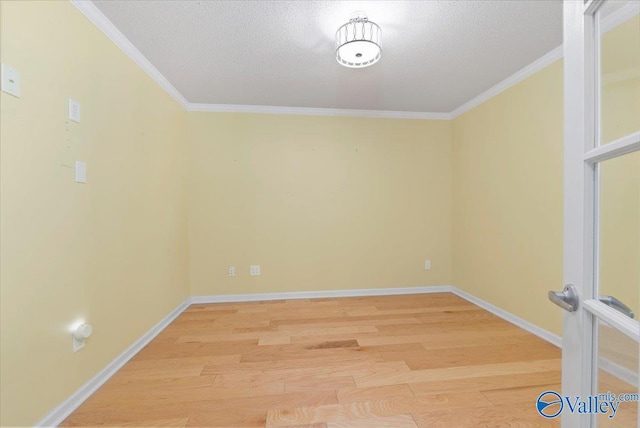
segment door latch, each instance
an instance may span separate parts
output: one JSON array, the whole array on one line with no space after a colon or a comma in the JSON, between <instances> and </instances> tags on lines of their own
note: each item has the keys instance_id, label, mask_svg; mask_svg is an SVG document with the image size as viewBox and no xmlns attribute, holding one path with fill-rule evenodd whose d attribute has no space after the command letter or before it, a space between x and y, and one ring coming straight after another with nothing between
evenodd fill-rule
<instances>
[{"instance_id":1,"label":"door latch","mask_svg":"<svg viewBox=\"0 0 640 428\"><path fill-rule=\"evenodd\" d=\"M599 296L599 301L619 311L629 317L634 319L634 312L626 305L622 302L616 298L612 296Z\"/></svg>"},{"instance_id":2,"label":"door latch","mask_svg":"<svg viewBox=\"0 0 640 428\"><path fill-rule=\"evenodd\" d=\"M577 292L575 286L571 284L566 284L562 292L550 291L548 293L549 300L562 308L568 312L572 312L576 311L579 305L579 300Z\"/></svg>"}]
</instances>

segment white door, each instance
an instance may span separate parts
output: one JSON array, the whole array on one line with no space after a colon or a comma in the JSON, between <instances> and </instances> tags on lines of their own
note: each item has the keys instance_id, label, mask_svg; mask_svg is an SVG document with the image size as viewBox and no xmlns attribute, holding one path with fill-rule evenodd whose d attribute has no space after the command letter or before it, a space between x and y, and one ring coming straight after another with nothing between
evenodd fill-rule
<instances>
[{"instance_id":1,"label":"white door","mask_svg":"<svg viewBox=\"0 0 640 428\"><path fill-rule=\"evenodd\" d=\"M563 320L562 392L539 398L538 409L545 417L561 417L562 427L592 427L599 426L640 427L638 420L639 405L637 401L640 346L640 325L637 321L640 301L640 1L564 0L564 282L573 285L574 296L567 286L563 294L550 292L550 299L566 309Z\"/></svg>"}]
</instances>

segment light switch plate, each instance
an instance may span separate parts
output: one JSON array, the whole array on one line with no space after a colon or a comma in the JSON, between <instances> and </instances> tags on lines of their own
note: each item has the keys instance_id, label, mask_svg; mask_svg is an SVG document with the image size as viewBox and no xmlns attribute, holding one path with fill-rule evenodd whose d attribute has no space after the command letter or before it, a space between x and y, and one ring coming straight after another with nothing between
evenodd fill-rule
<instances>
[{"instance_id":1,"label":"light switch plate","mask_svg":"<svg viewBox=\"0 0 640 428\"><path fill-rule=\"evenodd\" d=\"M75 181L78 183L87 183L87 170L86 163L82 161L75 161Z\"/></svg>"},{"instance_id":2,"label":"light switch plate","mask_svg":"<svg viewBox=\"0 0 640 428\"><path fill-rule=\"evenodd\" d=\"M1 90L16 97L20 98L20 73L16 70L10 67L5 64L1 64Z\"/></svg>"},{"instance_id":3,"label":"light switch plate","mask_svg":"<svg viewBox=\"0 0 640 428\"><path fill-rule=\"evenodd\" d=\"M69 99L69 105L68 109L69 111L68 113L69 119L75 122L79 123L80 121L80 103L77 101L70 98Z\"/></svg>"}]
</instances>

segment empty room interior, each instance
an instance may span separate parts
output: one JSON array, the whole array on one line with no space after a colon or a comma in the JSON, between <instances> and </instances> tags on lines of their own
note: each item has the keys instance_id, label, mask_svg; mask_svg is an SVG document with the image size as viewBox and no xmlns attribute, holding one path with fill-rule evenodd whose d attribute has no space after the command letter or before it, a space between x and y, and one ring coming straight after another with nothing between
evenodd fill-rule
<instances>
[{"instance_id":1,"label":"empty room interior","mask_svg":"<svg viewBox=\"0 0 640 428\"><path fill-rule=\"evenodd\" d=\"M638 427L638 402L640 283L640 1L122 1L108 0L0 1L0 55L3 81L0 96L0 426L351 427L496 427L501 426ZM584 390L630 394L631 398L580 412L571 397Z\"/></svg>"}]
</instances>

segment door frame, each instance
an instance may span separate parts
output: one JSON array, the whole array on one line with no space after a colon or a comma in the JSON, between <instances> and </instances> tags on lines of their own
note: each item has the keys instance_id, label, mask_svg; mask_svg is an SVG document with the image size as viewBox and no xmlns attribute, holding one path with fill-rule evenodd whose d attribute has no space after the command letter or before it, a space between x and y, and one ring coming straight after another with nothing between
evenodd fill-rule
<instances>
[{"instance_id":1,"label":"door frame","mask_svg":"<svg viewBox=\"0 0 640 428\"><path fill-rule=\"evenodd\" d=\"M587 126L589 118L594 117L595 91L587 82L593 82L595 76L590 75L594 67L585 67L589 63L596 65L593 56L593 40L585 40L584 34L593 33L593 22L584 14L585 4L581 1L565 0L563 4L564 102L564 184L563 281L576 287L581 302L593 298L593 288L584 285L593 284L594 276L593 269L586 269L594 253L594 185L595 171L593 167L580 161L586 152L595 147L595 126ZM583 396L584 391L592 391L594 356L593 318L580 304L575 312L564 312L563 318L562 353L562 396ZM577 428L583 426L577 416L564 411L561 416L563 428Z\"/></svg>"},{"instance_id":2,"label":"door frame","mask_svg":"<svg viewBox=\"0 0 640 428\"><path fill-rule=\"evenodd\" d=\"M640 343L640 328L638 323L599 301L597 285L599 264L598 245L599 193L598 174L599 162L640 150L640 131L605 145L600 145L600 64L599 55L600 29L595 14L606 0L565 0L563 5L564 97L564 283L575 285L579 298L579 307L573 312L564 312L563 320L562 359L562 395L572 397L579 396L584 397L597 393L598 381L598 320L602 319L622 333ZM562 428L595 427L597 415L580 415L562 412Z\"/></svg>"}]
</instances>

